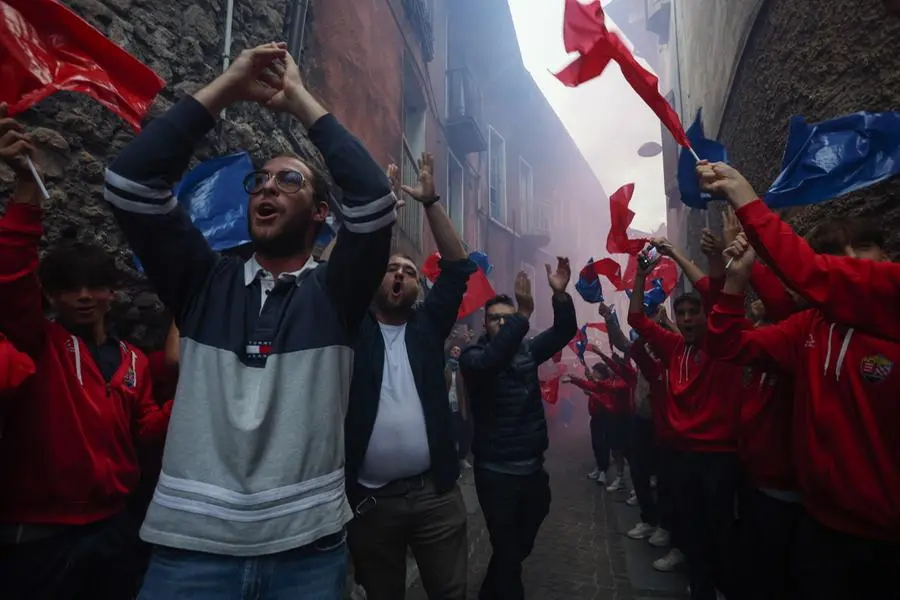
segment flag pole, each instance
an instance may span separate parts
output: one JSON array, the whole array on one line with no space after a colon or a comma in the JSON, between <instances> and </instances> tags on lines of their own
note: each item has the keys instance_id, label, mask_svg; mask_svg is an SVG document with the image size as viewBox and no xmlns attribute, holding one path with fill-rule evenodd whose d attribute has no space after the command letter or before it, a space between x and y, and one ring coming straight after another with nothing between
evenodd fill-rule
<instances>
[{"instance_id":1,"label":"flag pole","mask_svg":"<svg viewBox=\"0 0 900 600\"><path fill-rule=\"evenodd\" d=\"M701 159L691 146L688 146L687 148L695 160L698 164L701 160Z\"/></svg>"},{"instance_id":2,"label":"flag pole","mask_svg":"<svg viewBox=\"0 0 900 600\"><path fill-rule=\"evenodd\" d=\"M30 157L26 157L27 165L32 175L34 180L38 186L42 195L45 200L49 200L50 198L48 191L33 162Z\"/></svg>"}]
</instances>

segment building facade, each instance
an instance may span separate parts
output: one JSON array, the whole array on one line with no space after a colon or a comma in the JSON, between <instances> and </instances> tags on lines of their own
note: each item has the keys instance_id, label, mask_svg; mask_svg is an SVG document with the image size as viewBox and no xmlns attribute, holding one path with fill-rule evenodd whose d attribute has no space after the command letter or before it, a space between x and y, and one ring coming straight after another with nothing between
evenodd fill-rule
<instances>
[{"instance_id":1,"label":"building facade","mask_svg":"<svg viewBox=\"0 0 900 600\"><path fill-rule=\"evenodd\" d=\"M494 267L490 279L498 293L511 293L516 272L523 269L531 275L536 287L535 327L549 326L553 319L542 266L560 255L569 255L576 267L601 245L588 224L578 220L585 207L600 207L607 197L584 158L523 64L507 0L311 0L302 63L311 87L364 141L379 161L400 164L403 181L412 184L418 175L415 159L425 150L435 155L437 188L469 249L485 251ZM395 248L421 260L435 250L420 210L402 210L395 234ZM581 306L585 318L591 313L589 307Z\"/></svg>"}]
</instances>

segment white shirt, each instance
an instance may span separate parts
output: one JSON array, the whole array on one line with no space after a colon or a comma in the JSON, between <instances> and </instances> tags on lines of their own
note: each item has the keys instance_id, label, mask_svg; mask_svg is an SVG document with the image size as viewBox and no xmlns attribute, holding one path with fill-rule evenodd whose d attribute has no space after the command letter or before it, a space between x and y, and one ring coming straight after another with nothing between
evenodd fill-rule
<instances>
[{"instance_id":1,"label":"white shirt","mask_svg":"<svg viewBox=\"0 0 900 600\"><path fill-rule=\"evenodd\" d=\"M408 356L405 340L406 325L393 325L379 324L385 346L385 356L380 396L376 418L366 453L360 469L358 480L364 487L377 488L393 481L420 474L430 469L430 454L422 404L416 388Z\"/></svg>"},{"instance_id":2,"label":"white shirt","mask_svg":"<svg viewBox=\"0 0 900 600\"><path fill-rule=\"evenodd\" d=\"M260 305L260 313L264 306L268 296L275 284L275 279L271 273L263 268L257 261L254 254L251 258L244 263L244 269L245 285L250 286L256 278L260 279L261 300ZM278 277L287 276L293 276L297 278L303 273L308 270L314 269L319 265L311 255L305 264L299 270L282 274Z\"/></svg>"}]
</instances>

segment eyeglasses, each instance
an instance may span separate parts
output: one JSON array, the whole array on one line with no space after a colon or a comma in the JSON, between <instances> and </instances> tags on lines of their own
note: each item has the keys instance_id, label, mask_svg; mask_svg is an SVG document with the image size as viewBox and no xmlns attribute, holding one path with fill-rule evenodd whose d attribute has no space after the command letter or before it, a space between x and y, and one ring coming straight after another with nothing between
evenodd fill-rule
<instances>
[{"instance_id":1,"label":"eyeglasses","mask_svg":"<svg viewBox=\"0 0 900 600\"><path fill-rule=\"evenodd\" d=\"M268 182L269 180L274 178L276 188L280 191L286 193L297 193L306 183L306 178L301 172L294 170L287 169L279 171L274 174L263 170L256 171L246 176L243 182L243 185L246 192L251 195L258 194Z\"/></svg>"}]
</instances>

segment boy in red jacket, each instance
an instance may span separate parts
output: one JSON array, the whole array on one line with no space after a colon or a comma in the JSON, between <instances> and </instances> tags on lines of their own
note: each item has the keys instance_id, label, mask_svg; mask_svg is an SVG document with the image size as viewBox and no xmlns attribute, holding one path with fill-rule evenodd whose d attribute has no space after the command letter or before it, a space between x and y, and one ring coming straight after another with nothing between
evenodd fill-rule
<instances>
[{"instance_id":1,"label":"boy in red jacket","mask_svg":"<svg viewBox=\"0 0 900 600\"><path fill-rule=\"evenodd\" d=\"M795 550L796 578L802 599L896 598L895 570L900 558L900 446L895 439L900 427L900 412L896 400L900 391L900 371L893 369L900 356L900 343L871 335L830 319L817 309L803 310L778 324L749 330L743 323L743 296L756 254L749 248L734 257L721 298L710 318L710 342L724 359L747 365L781 369L794 375L793 404L793 452L798 486L808 513L800 523ZM862 290L858 290L859 302L866 298Z\"/></svg>"},{"instance_id":2,"label":"boy in red jacket","mask_svg":"<svg viewBox=\"0 0 900 600\"><path fill-rule=\"evenodd\" d=\"M737 444L740 404L730 401L735 392L734 386L741 378L741 369L713 358L706 345L706 317L699 297L687 294L675 299L673 306L680 335L665 329L650 319L642 310L647 269L638 268L629 308L629 323L654 350L666 368L669 393L666 399L666 413L675 433L678 451L674 453L676 506L683 521L681 547L688 561L692 600L715 599L717 589L727 592L731 585L731 534L734 522L734 501L739 479Z\"/></svg>"},{"instance_id":3,"label":"boy in red jacket","mask_svg":"<svg viewBox=\"0 0 900 600\"><path fill-rule=\"evenodd\" d=\"M581 379L575 376L564 375L561 382L571 384L581 389L587 395L590 420L591 441L597 467L588 477L602 486L606 486L606 474L610 465L610 456L611 444L609 428L615 401L614 397L616 392L623 387L623 383L617 381L607 366L597 362L589 369L585 369L586 379Z\"/></svg>"},{"instance_id":4,"label":"boy in red jacket","mask_svg":"<svg viewBox=\"0 0 900 600\"><path fill-rule=\"evenodd\" d=\"M17 401L6 404L4 433L0 441L0 570L4 599L73 597L109 600L132 597L140 575L135 558L138 525L126 510L126 502L140 481L136 444L164 437L171 407L161 410L153 401L147 358L136 349L110 334L104 320L112 302L116 273L114 262L99 246L64 241L47 255L38 270L38 247L42 233L40 194L24 160L34 151L22 126L5 116L5 107L0 107L0 156L16 173L18 184L0 223L0 330L35 362L36 374L19 391ZM41 300L45 292L57 317L56 322L45 319Z\"/></svg>"}]
</instances>

